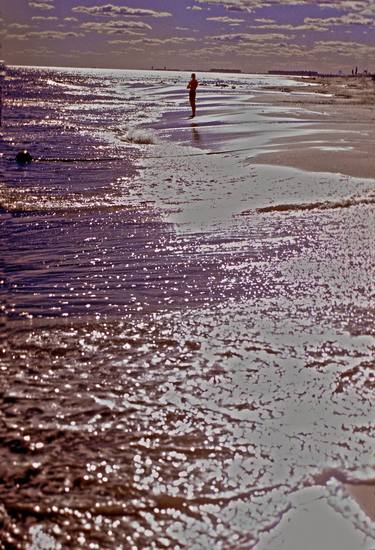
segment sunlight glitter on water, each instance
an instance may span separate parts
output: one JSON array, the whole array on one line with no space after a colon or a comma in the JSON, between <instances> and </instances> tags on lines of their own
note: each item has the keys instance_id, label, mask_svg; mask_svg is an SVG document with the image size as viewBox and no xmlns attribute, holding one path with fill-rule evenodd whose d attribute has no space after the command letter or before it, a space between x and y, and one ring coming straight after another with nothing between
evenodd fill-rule
<instances>
[{"instance_id":1,"label":"sunlight glitter on water","mask_svg":"<svg viewBox=\"0 0 375 550\"><path fill-rule=\"evenodd\" d=\"M370 548L371 524L345 490L345 483L370 480L374 477L372 412L374 315L370 300L373 232L373 181L251 165L251 151L205 156L213 144L233 143L243 132L243 126L223 137L210 113L219 89L211 75L201 95L207 98L206 126L184 126L175 112L185 108L180 88L184 75L99 72L14 71L17 85L9 88L7 157L19 146L38 145L35 156L73 160L66 163L36 163L22 168L8 160L7 181L1 187L2 221L7 241L4 253L8 342L4 347L1 370L2 437L0 502L1 542L27 548L151 548L230 549L271 547L275 527L294 510L305 489L321 487L320 499L339 512L363 547ZM225 109L236 111L259 85L260 77L241 77L229 94ZM154 123L155 143L137 144L122 141L133 124L142 130L141 118ZM109 157L109 162L80 163L83 150L88 158ZM249 122L257 124L259 107L250 107ZM264 125L257 147L270 140ZM159 107L162 94L168 98L163 119ZM118 120L124 98L129 98L122 120Z\"/></svg>"}]
</instances>

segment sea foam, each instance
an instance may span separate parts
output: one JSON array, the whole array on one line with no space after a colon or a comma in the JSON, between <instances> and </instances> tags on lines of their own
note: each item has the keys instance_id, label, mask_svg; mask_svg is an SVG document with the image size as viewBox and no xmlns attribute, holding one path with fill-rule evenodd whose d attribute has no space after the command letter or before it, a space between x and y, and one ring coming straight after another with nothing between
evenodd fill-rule
<instances>
[{"instance_id":1,"label":"sea foam","mask_svg":"<svg viewBox=\"0 0 375 550\"><path fill-rule=\"evenodd\" d=\"M152 129L140 128L131 128L127 130L126 136L125 140L132 143L141 144L155 144L157 140L155 133Z\"/></svg>"}]
</instances>

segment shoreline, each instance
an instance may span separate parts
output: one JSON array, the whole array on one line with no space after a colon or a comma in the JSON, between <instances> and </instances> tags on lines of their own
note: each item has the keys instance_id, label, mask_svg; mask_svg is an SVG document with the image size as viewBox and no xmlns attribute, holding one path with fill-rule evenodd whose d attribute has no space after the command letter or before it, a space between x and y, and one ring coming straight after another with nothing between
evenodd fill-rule
<instances>
[{"instance_id":1,"label":"shoreline","mask_svg":"<svg viewBox=\"0 0 375 550\"><path fill-rule=\"evenodd\" d=\"M253 100L259 108L258 112L262 109L262 105L279 108L278 112L267 110L261 116L267 119L282 119L287 116L303 123L302 132L297 132L291 136L285 134L258 147L277 149L270 152L261 152L246 159L245 164L256 165L260 168L268 167L299 170L310 173L343 175L356 178L375 179L375 158L371 156L372 144L375 138L373 104L375 104L375 83L369 78L358 78L355 82L353 77L310 77L294 80L308 82L312 85L304 87L300 85L259 90ZM375 489L373 480L342 484L350 498L366 515L371 523L375 521ZM288 526L282 522L275 531L282 534L289 533ZM334 509L325 501L321 518L328 511L335 515ZM321 484L317 483L307 489L313 492L323 491ZM337 516L345 527L350 531L350 522L346 522L344 516ZM176 118L165 113L161 121L169 123L169 117L176 123ZM236 151L212 151L208 154L224 154ZM203 127L208 119L207 114L197 116L203 120ZM297 516L304 511L303 506L295 509ZM369 98L369 89L374 91L374 96ZM316 508L319 514L321 504L317 503ZM316 527L326 526L323 520ZM340 91L340 86L344 86L344 92ZM159 127L164 127L162 122Z\"/></svg>"}]
</instances>

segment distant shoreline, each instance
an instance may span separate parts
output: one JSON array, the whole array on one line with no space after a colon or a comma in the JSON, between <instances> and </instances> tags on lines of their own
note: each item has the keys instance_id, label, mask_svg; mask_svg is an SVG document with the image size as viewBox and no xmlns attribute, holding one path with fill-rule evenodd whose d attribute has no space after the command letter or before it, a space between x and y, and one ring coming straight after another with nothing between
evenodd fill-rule
<instances>
[{"instance_id":1,"label":"distant shoreline","mask_svg":"<svg viewBox=\"0 0 375 550\"><path fill-rule=\"evenodd\" d=\"M292 77L292 78L301 77L348 78L375 78L375 73L358 73L356 76L348 73L343 74L331 73L322 73L314 71L275 71L257 72L259 71L248 72L238 69L228 70L230 69L206 69L192 68L188 69L170 68L120 68L98 67L68 66L38 65L21 65L7 64L3 61L3 70L7 68L34 69L32 68L47 69L82 70L117 71L130 71L153 72L175 72L188 73L195 72L199 74L219 74L248 75L277 76Z\"/></svg>"}]
</instances>

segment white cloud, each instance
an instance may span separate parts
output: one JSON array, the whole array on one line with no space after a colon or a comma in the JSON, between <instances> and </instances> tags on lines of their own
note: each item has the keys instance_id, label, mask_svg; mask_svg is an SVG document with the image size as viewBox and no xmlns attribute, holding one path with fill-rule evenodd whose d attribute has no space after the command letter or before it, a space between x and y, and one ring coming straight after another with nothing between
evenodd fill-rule
<instances>
[{"instance_id":1,"label":"white cloud","mask_svg":"<svg viewBox=\"0 0 375 550\"><path fill-rule=\"evenodd\" d=\"M337 17L319 18L305 18L304 21L307 24L311 24L320 27L325 27L325 28L334 26L351 25L375 26L375 19L368 17L355 13L345 14L341 16Z\"/></svg>"},{"instance_id":2,"label":"white cloud","mask_svg":"<svg viewBox=\"0 0 375 550\"><path fill-rule=\"evenodd\" d=\"M31 27L27 24L16 23L12 23L8 25L8 29L27 29Z\"/></svg>"},{"instance_id":3,"label":"white cloud","mask_svg":"<svg viewBox=\"0 0 375 550\"><path fill-rule=\"evenodd\" d=\"M58 20L58 17L54 16L34 16L30 19L35 22L42 21L53 21Z\"/></svg>"},{"instance_id":4,"label":"white cloud","mask_svg":"<svg viewBox=\"0 0 375 550\"><path fill-rule=\"evenodd\" d=\"M199 4L203 4L221 6L229 10L237 11L252 12L258 9L268 7L285 5L286 6L294 6L301 5L314 7L318 6L322 8L329 8L349 12L358 12L364 15L373 15L375 12L375 5L373 0L360 0L356 1L348 0L194 0Z\"/></svg>"},{"instance_id":5,"label":"white cloud","mask_svg":"<svg viewBox=\"0 0 375 550\"><path fill-rule=\"evenodd\" d=\"M63 40L67 38L75 38L84 36L84 34L71 31L55 31L48 30L44 31L32 32L27 33L27 37L29 38L48 39L52 39L57 40L55 39Z\"/></svg>"},{"instance_id":6,"label":"white cloud","mask_svg":"<svg viewBox=\"0 0 375 550\"><path fill-rule=\"evenodd\" d=\"M171 13L164 11L151 10L151 9L134 8L125 6L116 6L112 4L108 4L100 6L93 6L89 7L85 6L77 6L72 8L72 11L78 13L82 13L94 16L116 17L125 15L132 16L137 16L141 17L146 16L157 18L163 17L167 17L171 16Z\"/></svg>"},{"instance_id":7,"label":"white cloud","mask_svg":"<svg viewBox=\"0 0 375 550\"><path fill-rule=\"evenodd\" d=\"M319 32L327 32L327 26L310 23L307 23L298 25L288 24L283 24L274 23L270 24L265 24L249 27L258 30L284 30L296 32L297 31L307 31L307 30Z\"/></svg>"},{"instance_id":8,"label":"white cloud","mask_svg":"<svg viewBox=\"0 0 375 550\"><path fill-rule=\"evenodd\" d=\"M266 33L262 34L242 33L233 33L231 34L224 34L211 36L207 37L207 42L223 42L235 44L242 45L250 44L254 42L258 42L278 40L284 40L290 38L284 34L278 33Z\"/></svg>"},{"instance_id":9,"label":"white cloud","mask_svg":"<svg viewBox=\"0 0 375 550\"><path fill-rule=\"evenodd\" d=\"M130 42L126 40L111 40L107 42L112 45L118 44L137 45L135 44L150 46L156 46L168 44L173 44L175 45L184 44L188 42L195 42L197 39L190 37L170 37L166 38L145 38L134 40Z\"/></svg>"},{"instance_id":10,"label":"white cloud","mask_svg":"<svg viewBox=\"0 0 375 550\"><path fill-rule=\"evenodd\" d=\"M200 4L204 4L221 6L229 10L236 11L251 12L258 8L270 6L269 0L195 0Z\"/></svg>"},{"instance_id":11,"label":"white cloud","mask_svg":"<svg viewBox=\"0 0 375 550\"><path fill-rule=\"evenodd\" d=\"M235 26L239 25L245 21L244 19L232 18L225 16L218 16L216 17L209 17L208 16L207 21L212 21L220 23L227 24L231 26Z\"/></svg>"},{"instance_id":12,"label":"white cloud","mask_svg":"<svg viewBox=\"0 0 375 550\"><path fill-rule=\"evenodd\" d=\"M36 31L29 32L22 34L8 34L6 39L11 39L15 40L24 41L31 39L44 39L63 40L69 38L74 38L83 37L84 35L83 33L79 33L71 31L65 31L67 32L59 31L55 31L47 30L45 31L40 31L36 32Z\"/></svg>"},{"instance_id":13,"label":"white cloud","mask_svg":"<svg viewBox=\"0 0 375 550\"><path fill-rule=\"evenodd\" d=\"M86 31L91 32L96 32L100 34L121 34L129 31L130 30L150 30L152 27L148 24L144 22L136 21L110 21L105 23L93 22L85 22L80 25L80 28Z\"/></svg>"},{"instance_id":14,"label":"white cloud","mask_svg":"<svg viewBox=\"0 0 375 550\"><path fill-rule=\"evenodd\" d=\"M25 41L28 40L28 35L26 34L17 34L7 33L6 35L6 39L9 40Z\"/></svg>"},{"instance_id":15,"label":"white cloud","mask_svg":"<svg viewBox=\"0 0 375 550\"><path fill-rule=\"evenodd\" d=\"M333 40L334 41L319 41L315 43L313 50L314 54L337 54L341 56L346 56L352 58L354 51L357 58L359 56L363 58L367 56L374 56L375 52L375 45L367 45L356 42L337 41Z\"/></svg>"},{"instance_id":16,"label":"white cloud","mask_svg":"<svg viewBox=\"0 0 375 550\"><path fill-rule=\"evenodd\" d=\"M55 6L53 4L45 2L34 2L32 1L28 3L30 7L36 9L49 10L54 9Z\"/></svg>"},{"instance_id":17,"label":"white cloud","mask_svg":"<svg viewBox=\"0 0 375 550\"><path fill-rule=\"evenodd\" d=\"M19 50L15 49L14 48L13 53L18 53L24 56L25 54L29 56L30 55L34 55L39 57L42 56L47 56L56 55L56 52L44 46L39 46L41 47L28 47L26 52L25 49Z\"/></svg>"}]
</instances>

